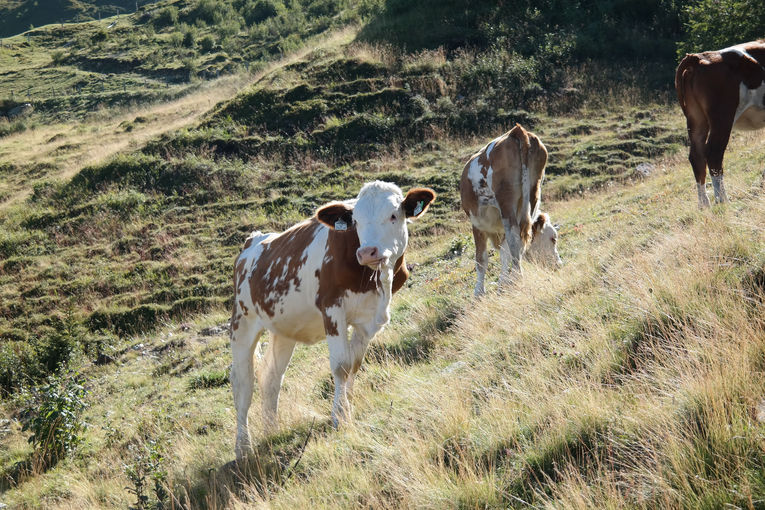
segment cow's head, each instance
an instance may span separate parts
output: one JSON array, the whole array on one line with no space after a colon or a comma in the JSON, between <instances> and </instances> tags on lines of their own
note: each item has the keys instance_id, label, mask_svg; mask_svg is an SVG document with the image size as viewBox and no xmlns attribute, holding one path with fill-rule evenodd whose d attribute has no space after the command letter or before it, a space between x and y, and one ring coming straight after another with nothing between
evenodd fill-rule
<instances>
[{"instance_id":1,"label":"cow's head","mask_svg":"<svg viewBox=\"0 0 765 510\"><path fill-rule=\"evenodd\" d=\"M423 214L435 198L435 192L427 188L413 188L404 197L399 187L394 184L378 181L363 185L356 200L344 202L336 202L325 205L317 211L317 218L331 229L342 230L355 230L358 236L360 246L356 253L358 264L376 269L380 269L390 266L403 255L408 243L407 221Z\"/></svg>"},{"instance_id":2,"label":"cow's head","mask_svg":"<svg viewBox=\"0 0 765 510\"><path fill-rule=\"evenodd\" d=\"M558 235L556 229L550 222L548 215L544 213L540 213L533 224L532 229L532 239L525 255L532 261L550 267L557 268L561 266L562 262L557 250L557 241Z\"/></svg>"}]
</instances>

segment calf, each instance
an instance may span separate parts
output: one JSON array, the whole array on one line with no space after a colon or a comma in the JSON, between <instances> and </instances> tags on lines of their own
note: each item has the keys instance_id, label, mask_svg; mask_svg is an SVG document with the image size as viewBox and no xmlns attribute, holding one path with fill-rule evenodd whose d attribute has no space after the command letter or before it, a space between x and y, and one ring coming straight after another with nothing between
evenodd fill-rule
<instances>
[{"instance_id":1,"label":"calf","mask_svg":"<svg viewBox=\"0 0 765 510\"><path fill-rule=\"evenodd\" d=\"M435 192L426 188L411 189L404 198L400 189L393 184L377 181L364 185L356 199L328 204L320 208L314 216L281 233L262 234L256 231L249 237L235 263L234 280L235 297L231 325L232 366L231 379L237 418L236 453L240 460L252 450L248 426L248 411L251 404L254 377L253 354L259 338L265 330L271 331L272 338L259 371L264 426L270 430L276 423L279 392L284 373L297 343L314 344L326 338L329 346L330 365L335 387L332 419L335 424L352 416L348 396L370 340L389 321L391 296L402 287L408 276L404 255L408 241L407 221L422 215L435 198ZM348 341L348 326L353 326L353 334Z\"/></svg>"},{"instance_id":2,"label":"calf","mask_svg":"<svg viewBox=\"0 0 765 510\"><path fill-rule=\"evenodd\" d=\"M708 165L716 202L727 202L727 197L723 181L723 157L732 129L755 130L765 127L765 39L734 46L720 50L686 55L677 67L675 85L682 110L686 117L690 146L689 158L696 179L699 207L704 208L710 205L705 186L706 170Z\"/></svg>"},{"instance_id":3,"label":"calf","mask_svg":"<svg viewBox=\"0 0 765 510\"><path fill-rule=\"evenodd\" d=\"M516 125L513 129L492 141L471 157L465 165L460 182L461 205L471 221L476 248L476 261L477 279L474 292L476 296L485 294L484 280L488 263L487 240L500 250L502 266L499 284L504 284L508 279L508 266L512 265L509 276L513 279L522 273L521 258L527 247L529 256L535 260L558 267L561 263L556 247L557 235L546 214L539 213L542 180L548 152L537 136Z\"/></svg>"}]
</instances>

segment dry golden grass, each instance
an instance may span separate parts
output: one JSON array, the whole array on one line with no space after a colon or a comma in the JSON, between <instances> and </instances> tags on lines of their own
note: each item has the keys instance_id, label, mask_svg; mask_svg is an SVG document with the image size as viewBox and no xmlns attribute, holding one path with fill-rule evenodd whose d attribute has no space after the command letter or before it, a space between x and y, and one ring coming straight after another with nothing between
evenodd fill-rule
<instances>
[{"instance_id":1,"label":"dry golden grass","mask_svg":"<svg viewBox=\"0 0 765 510\"><path fill-rule=\"evenodd\" d=\"M394 298L393 323L375 340L357 381L353 400L355 421L334 431L328 424L331 386L325 345L298 348L285 378L280 409L281 431L270 437L261 433L257 390L251 411L251 428L262 456L241 473L232 467L235 419L229 387L190 390L189 378L207 370L223 370L230 362L225 336L205 338L195 334L200 327L226 320L225 312L205 318L188 331L173 323L159 333L134 340L145 347L128 351L116 367L92 368L88 439L78 456L2 495L2 501L21 508L123 508L133 503L123 465L130 461L128 445L161 440L175 508L498 508L532 506L550 508L717 508L727 504L758 507L765 500L763 426L755 417L764 394L765 329L762 286L755 277L765 266L765 201L760 174L765 165L765 139L758 134L735 136L727 155L726 182L732 203L699 212L690 168L682 155L662 161L656 174L638 182L543 206L561 226L560 250L566 266L555 274L526 263L524 278L514 287L473 300L472 248L458 256L444 256L452 242L468 235L469 227L459 211L453 212L460 234L414 240L411 261L417 263L410 286ZM23 434L13 430L9 453L23 459ZM175 354L152 354L172 338L186 342ZM162 371L172 365L176 355L191 367L187 372ZM489 273L496 279L496 255Z\"/></svg>"}]
</instances>

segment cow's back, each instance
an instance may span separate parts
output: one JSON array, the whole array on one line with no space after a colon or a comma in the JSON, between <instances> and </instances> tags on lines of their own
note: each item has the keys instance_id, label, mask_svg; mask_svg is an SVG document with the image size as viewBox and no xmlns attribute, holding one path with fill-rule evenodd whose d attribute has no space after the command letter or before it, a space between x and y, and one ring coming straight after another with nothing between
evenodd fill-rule
<instances>
[{"instance_id":1,"label":"cow's back","mask_svg":"<svg viewBox=\"0 0 765 510\"><path fill-rule=\"evenodd\" d=\"M237 260L235 268L235 297L232 327L242 319L259 320L268 329L302 342L312 343L324 338L321 316L315 304L315 297L318 291L319 274L326 250L328 229L312 217L279 234L256 234L249 239Z\"/></svg>"}]
</instances>

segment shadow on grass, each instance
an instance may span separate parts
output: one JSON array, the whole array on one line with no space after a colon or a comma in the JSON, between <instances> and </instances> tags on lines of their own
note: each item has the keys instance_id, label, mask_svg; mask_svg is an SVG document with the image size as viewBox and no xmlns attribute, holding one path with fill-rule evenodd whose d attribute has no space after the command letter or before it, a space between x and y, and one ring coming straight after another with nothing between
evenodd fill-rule
<instances>
[{"instance_id":1,"label":"shadow on grass","mask_svg":"<svg viewBox=\"0 0 765 510\"><path fill-rule=\"evenodd\" d=\"M292 477L305 477L300 461L307 445L310 440L324 436L333 429L330 419L319 421L315 419L265 438L254 446L254 453L246 461L239 463L233 460L219 467L209 467L198 470L195 476L185 481L176 480L172 498L180 504L182 508L195 509L208 509L227 508L232 496L248 503L254 497L266 498L278 491Z\"/></svg>"}]
</instances>

